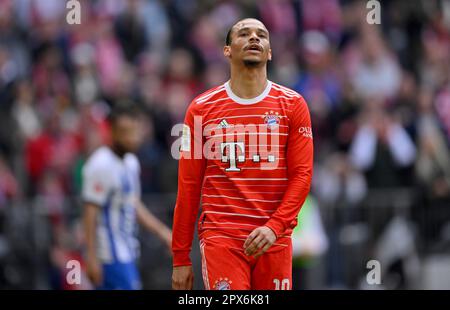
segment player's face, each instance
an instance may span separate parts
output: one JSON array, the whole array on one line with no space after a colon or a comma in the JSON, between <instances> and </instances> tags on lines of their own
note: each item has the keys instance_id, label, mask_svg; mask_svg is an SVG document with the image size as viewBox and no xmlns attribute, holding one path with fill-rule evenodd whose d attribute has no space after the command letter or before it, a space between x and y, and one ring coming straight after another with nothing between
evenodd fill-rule
<instances>
[{"instance_id":1,"label":"player's face","mask_svg":"<svg viewBox=\"0 0 450 310\"><path fill-rule=\"evenodd\" d=\"M230 58L233 61L242 62L247 65L254 66L265 65L269 59L271 61L271 51L270 47L269 34L265 26L260 21L252 19L246 19L236 24L233 28L231 36L231 45L225 47L224 52L225 56Z\"/></svg>"},{"instance_id":2,"label":"player's face","mask_svg":"<svg viewBox=\"0 0 450 310\"><path fill-rule=\"evenodd\" d=\"M136 152L139 147L141 142L140 129L140 124L138 119L128 116L120 116L116 121L112 128L112 137L113 143L125 153L128 152Z\"/></svg>"}]
</instances>

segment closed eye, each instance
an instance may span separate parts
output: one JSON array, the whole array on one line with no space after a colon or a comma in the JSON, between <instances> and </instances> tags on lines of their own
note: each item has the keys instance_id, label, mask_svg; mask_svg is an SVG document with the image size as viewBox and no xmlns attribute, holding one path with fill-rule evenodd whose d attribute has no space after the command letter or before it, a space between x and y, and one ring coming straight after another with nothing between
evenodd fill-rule
<instances>
[{"instance_id":1,"label":"closed eye","mask_svg":"<svg viewBox=\"0 0 450 310\"><path fill-rule=\"evenodd\" d=\"M263 31L259 32L259 34L258 35L263 38L267 38L268 36L266 32L261 32Z\"/></svg>"}]
</instances>

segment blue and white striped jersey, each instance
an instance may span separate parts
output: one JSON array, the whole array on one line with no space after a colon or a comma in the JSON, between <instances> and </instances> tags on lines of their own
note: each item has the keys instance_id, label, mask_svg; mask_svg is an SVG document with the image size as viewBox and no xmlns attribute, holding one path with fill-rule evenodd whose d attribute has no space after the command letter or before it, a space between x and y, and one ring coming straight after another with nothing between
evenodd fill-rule
<instances>
[{"instance_id":1,"label":"blue and white striped jersey","mask_svg":"<svg viewBox=\"0 0 450 310\"><path fill-rule=\"evenodd\" d=\"M97 236L98 256L101 261L106 264L114 263L118 262L123 263L131 262L136 259L138 251L138 243L136 237L137 226L136 223L136 204L139 199L141 194L139 177L140 171L140 166L137 158L134 154L128 153L122 158L118 157L109 147L103 146L94 152L89 158L83 168L83 178L82 197L85 202L89 202L99 206L101 210L97 225Z\"/></svg>"}]
</instances>

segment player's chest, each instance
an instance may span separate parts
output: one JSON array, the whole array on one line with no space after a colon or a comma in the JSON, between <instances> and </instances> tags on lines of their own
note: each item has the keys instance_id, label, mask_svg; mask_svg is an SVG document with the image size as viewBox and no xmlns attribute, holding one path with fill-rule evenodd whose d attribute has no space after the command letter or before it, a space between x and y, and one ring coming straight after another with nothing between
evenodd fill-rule
<instances>
[{"instance_id":1,"label":"player's chest","mask_svg":"<svg viewBox=\"0 0 450 310\"><path fill-rule=\"evenodd\" d=\"M204 113L203 127L204 153L210 156L208 159L224 164L229 163L228 171L237 171L237 166L242 165L254 167L258 167L262 164L278 164L280 159L284 160L289 130L289 111L281 105L271 104L267 104L257 107L245 107L233 105L226 108L208 111L209 113Z\"/></svg>"},{"instance_id":2,"label":"player's chest","mask_svg":"<svg viewBox=\"0 0 450 310\"><path fill-rule=\"evenodd\" d=\"M118 200L120 200L124 203L132 203L137 197L139 193L139 183L138 176L131 170L121 167L114 172L111 176L111 191L113 196Z\"/></svg>"},{"instance_id":3,"label":"player's chest","mask_svg":"<svg viewBox=\"0 0 450 310\"><path fill-rule=\"evenodd\" d=\"M263 102L257 105L241 105L234 103L229 103L209 107L205 107L202 117L202 123L205 133L222 129L228 130L241 128L249 131L256 127L260 131L269 131L273 132L289 127L289 107L280 103Z\"/></svg>"}]
</instances>

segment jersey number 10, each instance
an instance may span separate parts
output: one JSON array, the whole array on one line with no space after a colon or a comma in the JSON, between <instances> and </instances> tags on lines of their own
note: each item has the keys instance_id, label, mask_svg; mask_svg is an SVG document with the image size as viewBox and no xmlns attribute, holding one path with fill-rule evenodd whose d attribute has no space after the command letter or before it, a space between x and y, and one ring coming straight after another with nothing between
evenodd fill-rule
<instances>
[{"instance_id":1,"label":"jersey number 10","mask_svg":"<svg viewBox=\"0 0 450 310\"><path fill-rule=\"evenodd\" d=\"M273 279L273 283L275 284L275 290L290 290L290 282L288 278L286 278L281 280L279 279Z\"/></svg>"}]
</instances>

